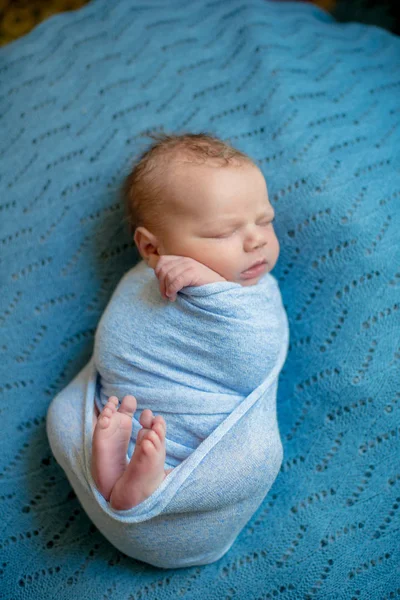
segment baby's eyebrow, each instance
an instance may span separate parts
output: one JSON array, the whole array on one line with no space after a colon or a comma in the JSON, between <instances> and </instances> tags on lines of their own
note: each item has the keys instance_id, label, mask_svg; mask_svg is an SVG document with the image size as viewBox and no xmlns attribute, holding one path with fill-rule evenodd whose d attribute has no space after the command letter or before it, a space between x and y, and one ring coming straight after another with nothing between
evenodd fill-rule
<instances>
[{"instance_id":1,"label":"baby's eyebrow","mask_svg":"<svg viewBox=\"0 0 400 600\"><path fill-rule=\"evenodd\" d=\"M230 224L230 223L234 224L238 224L242 221L236 219L236 217L227 217L224 219L223 217L220 222L221 223L226 224ZM274 218L275 214L273 210L265 210L257 217L258 219L263 217L267 217ZM215 223L215 221L214 221L209 223Z\"/></svg>"}]
</instances>

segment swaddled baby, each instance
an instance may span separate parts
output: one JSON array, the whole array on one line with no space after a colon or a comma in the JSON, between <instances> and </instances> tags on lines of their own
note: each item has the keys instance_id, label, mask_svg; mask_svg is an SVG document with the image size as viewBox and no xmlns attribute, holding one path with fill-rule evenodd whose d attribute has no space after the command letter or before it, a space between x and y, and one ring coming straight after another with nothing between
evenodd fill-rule
<instances>
[{"instance_id":1,"label":"swaddled baby","mask_svg":"<svg viewBox=\"0 0 400 600\"><path fill-rule=\"evenodd\" d=\"M262 173L249 157L214 137L203 134L157 135L155 143L141 158L127 179L124 189L128 217L135 243L148 268L153 269L161 300L169 311L179 309L169 303L176 302L178 294L184 294L186 287L231 282L244 287L261 285L266 279L273 289L277 282L269 274L278 260L279 244L273 228L274 211L269 201L265 180ZM102 389L100 407L95 406L94 412L91 473L98 489L115 510L126 510L142 502L154 492L172 469L165 469L167 421L147 408L141 411L134 452L128 463L127 456L137 404L135 396L128 393L119 401L117 395L109 395L106 391L124 389L115 378L126 358L125 344L135 344L135 328L125 330L115 334L118 327L118 310L122 310L112 299L100 322L96 333L94 355ZM241 358L244 369L240 377L248 370L250 390L257 386L250 362L246 368L245 357L251 362L251 355L243 346ZM205 359L209 369L216 368L218 347L216 342L215 356L209 355ZM222 417L211 415L214 421L207 422L208 432L217 426ZM157 361L157 349L150 345L144 352L151 352ZM201 442L201 429L192 443L194 448ZM162 312L158 312L158 326L163 325ZM251 346L251 329L248 329L247 346ZM243 395L249 393L243 380ZM180 436L176 421L174 436ZM183 417L180 423L183 432L185 424ZM119 365L114 372L110 365ZM268 339L264 350L268 353Z\"/></svg>"}]
</instances>

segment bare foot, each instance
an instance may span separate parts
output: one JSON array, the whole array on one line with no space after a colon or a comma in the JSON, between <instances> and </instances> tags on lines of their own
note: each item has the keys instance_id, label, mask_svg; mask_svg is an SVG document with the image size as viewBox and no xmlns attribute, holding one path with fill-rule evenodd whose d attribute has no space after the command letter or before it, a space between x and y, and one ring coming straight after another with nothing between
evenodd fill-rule
<instances>
[{"instance_id":1,"label":"bare foot","mask_svg":"<svg viewBox=\"0 0 400 600\"><path fill-rule=\"evenodd\" d=\"M126 395L117 411L118 401L116 396L111 396L99 416L94 431L92 445L92 459L91 470L93 478L99 491L105 499L109 500L114 485L124 472L128 463L126 456L132 429L132 418L136 410L137 402L134 396Z\"/></svg>"},{"instance_id":2,"label":"bare foot","mask_svg":"<svg viewBox=\"0 0 400 600\"><path fill-rule=\"evenodd\" d=\"M134 452L126 469L112 490L110 501L111 506L117 510L126 510L141 503L155 491L172 469L164 471L164 466L166 454L165 444L166 426L164 418L160 416L154 417L151 409L146 409L141 413L140 422L143 428L138 433Z\"/></svg>"}]
</instances>

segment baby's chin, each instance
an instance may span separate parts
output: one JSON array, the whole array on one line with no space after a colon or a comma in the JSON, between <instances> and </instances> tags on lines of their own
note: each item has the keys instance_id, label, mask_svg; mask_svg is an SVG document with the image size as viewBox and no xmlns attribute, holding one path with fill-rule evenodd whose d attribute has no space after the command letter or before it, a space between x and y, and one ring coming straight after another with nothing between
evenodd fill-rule
<instances>
[{"instance_id":1,"label":"baby's chin","mask_svg":"<svg viewBox=\"0 0 400 600\"><path fill-rule=\"evenodd\" d=\"M243 287L247 287L256 285L265 277L266 273L263 273L263 274L259 276L252 279L243 280L239 278L235 280L232 280L236 283L238 283Z\"/></svg>"},{"instance_id":2,"label":"baby's chin","mask_svg":"<svg viewBox=\"0 0 400 600\"><path fill-rule=\"evenodd\" d=\"M262 272L262 273L255 277L250 279L242 279L239 274L237 279L233 280L237 283L238 283L244 287L252 286L256 285L266 276L269 271L269 267Z\"/></svg>"},{"instance_id":3,"label":"baby's chin","mask_svg":"<svg viewBox=\"0 0 400 600\"><path fill-rule=\"evenodd\" d=\"M246 287L257 285L258 282L260 281L261 277L259 277L252 280L247 280L245 281L241 280L237 281L241 286Z\"/></svg>"}]
</instances>

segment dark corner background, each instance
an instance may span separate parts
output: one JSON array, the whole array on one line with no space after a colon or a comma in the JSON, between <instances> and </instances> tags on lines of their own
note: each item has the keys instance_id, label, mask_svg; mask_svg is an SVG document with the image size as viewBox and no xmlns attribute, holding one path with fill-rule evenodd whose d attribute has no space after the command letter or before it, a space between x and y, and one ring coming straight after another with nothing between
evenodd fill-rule
<instances>
[{"instance_id":1,"label":"dark corner background","mask_svg":"<svg viewBox=\"0 0 400 600\"><path fill-rule=\"evenodd\" d=\"M47 18L57 13L72 10L77 10L92 0L0 0L0 47L26 34L36 25ZM386 29L400 36L400 21L399 17L400 7L400 0L313 0L312 2L333 15L340 22L346 22L355 21L378 26ZM231 0L226 0L227 6Z\"/></svg>"}]
</instances>

